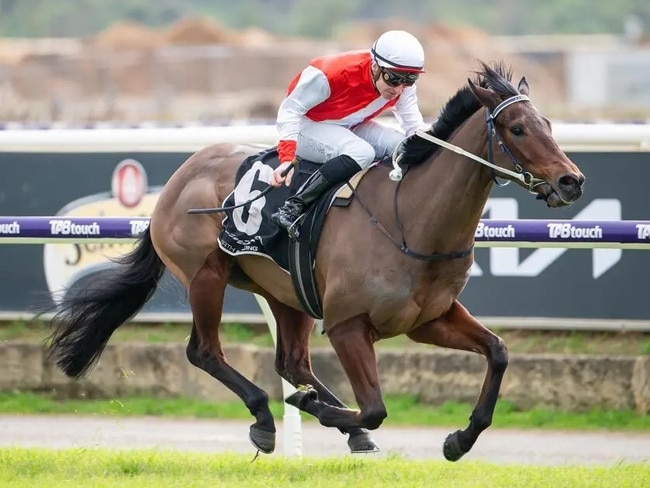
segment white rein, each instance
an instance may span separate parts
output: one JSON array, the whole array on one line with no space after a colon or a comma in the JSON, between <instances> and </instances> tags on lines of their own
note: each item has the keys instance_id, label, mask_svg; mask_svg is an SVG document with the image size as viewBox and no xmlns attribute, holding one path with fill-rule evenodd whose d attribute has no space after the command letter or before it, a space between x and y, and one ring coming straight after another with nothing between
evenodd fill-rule
<instances>
[{"instance_id":1,"label":"white rein","mask_svg":"<svg viewBox=\"0 0 650 488\"><path fill-rule=\"evenodd\" d=\"M544 180L534 177L531 173L525 172L516 172L503 168L442 139L436 137L422 130L417 130L414 135L429 141L442 147L473 160L488 167L501 174L520 181L523 186L531 190L536 186L544 182ZM493 121L503 109L512 104L521 101L529 101L528 97L524 95L516 95L505 100L495 108L490 117ZM389 174L391 181L401 181L403 174L399 163L404 154L396 155L397 147L392 158L393 169Z\"/></svg>"}]
</instances>

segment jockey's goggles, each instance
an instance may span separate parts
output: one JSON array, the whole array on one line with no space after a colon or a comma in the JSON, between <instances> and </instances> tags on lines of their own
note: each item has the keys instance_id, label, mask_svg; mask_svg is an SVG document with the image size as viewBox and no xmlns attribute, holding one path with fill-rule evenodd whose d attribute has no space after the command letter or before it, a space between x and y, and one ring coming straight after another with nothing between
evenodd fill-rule
<instances>
[{"instance_id":1,"label":"jockey's goggles","mask_svg":"<svg viewBox=\"0 0 650 488\"><path fill-rule=\"evenodd\" d=\"M390 87L397 87L401 85L412 86L416 82L419 77L419 73L406 71L402 72L395 71L388 69L384 68L380 68L383 81Z\"/></svg>"}]
</instances>

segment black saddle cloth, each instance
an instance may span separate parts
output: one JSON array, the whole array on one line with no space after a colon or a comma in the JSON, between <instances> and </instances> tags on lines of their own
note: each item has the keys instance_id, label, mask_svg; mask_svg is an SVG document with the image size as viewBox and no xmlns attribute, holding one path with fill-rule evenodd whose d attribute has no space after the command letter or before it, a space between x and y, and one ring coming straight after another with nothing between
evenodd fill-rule
<instances>
[{"instance_id":1,"label":"black saddle cloth","mask_svg":"<svg viewBox=\"0 0 650 488\"><path fill-rule=\"evenodd\" d=\"M271 259L286 271L290 273L288 252L289 238L287 232L271 221L270 217L302 184L320 165L302 159L293 175L291 187L284 186L272 189L266 195L243 207L226 211L222 231L218 238L219 246L229 255L253 254L265 256ZM273 170L279 166L277 148L273 147L255 155L250 156L243 161L236 175L236 187L223 203L224 207L238 205L254 198L268 187ZM331 195L338 189L332 189L310 211L310 216L319 215L321 223L332 199ZM316 224L308 218L302 221L303 228L315 229ZM318 240L311 232L303 232L301 238Z\"/></svg>"}]
</instances>

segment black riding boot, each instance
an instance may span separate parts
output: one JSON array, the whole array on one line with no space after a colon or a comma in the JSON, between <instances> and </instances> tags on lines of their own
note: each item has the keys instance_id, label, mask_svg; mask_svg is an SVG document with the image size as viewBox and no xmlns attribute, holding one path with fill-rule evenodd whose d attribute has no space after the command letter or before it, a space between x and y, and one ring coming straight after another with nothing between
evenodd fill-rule
<instances>
[{"instance_id":1,"label":"black riding boot","mask_svg":"<svg viewBox=\"0 0 650 488\"><path fill-rule=\"evenodd\" d=\"M289 230L304 211L306 209L328 190L337 184L346 180L361 170L360 166L350 157L346 155L341 155L327 161L317 170L311 175L292 197L288 198L282 207L271 216L271 220L279 226Z\"/></svg>"}]
</instances>

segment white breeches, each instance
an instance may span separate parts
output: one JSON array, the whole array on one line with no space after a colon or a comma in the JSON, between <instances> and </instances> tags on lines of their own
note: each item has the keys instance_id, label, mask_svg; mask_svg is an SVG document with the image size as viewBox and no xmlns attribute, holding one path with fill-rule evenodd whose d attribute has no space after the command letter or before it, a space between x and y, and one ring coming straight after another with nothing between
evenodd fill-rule
<instances>
[{"instance_id":1,"label":"white breeches","mask_svg":"<svg viewBox=\"0 0 650 488\"><path fill-rule=\"evenodd\" d=\"M318 163L323 163L334 157L344 154L349 156L357 162L361 168L369 167L373 162L392 154L397 145L404 139L405 135L399 130L385 126L373 120L357 125L352 130L336 124L303 120L297 141L296 156Z\"/></svg>"}]
</instances>

